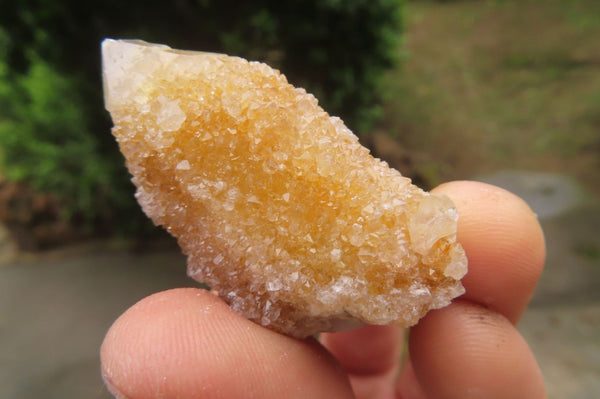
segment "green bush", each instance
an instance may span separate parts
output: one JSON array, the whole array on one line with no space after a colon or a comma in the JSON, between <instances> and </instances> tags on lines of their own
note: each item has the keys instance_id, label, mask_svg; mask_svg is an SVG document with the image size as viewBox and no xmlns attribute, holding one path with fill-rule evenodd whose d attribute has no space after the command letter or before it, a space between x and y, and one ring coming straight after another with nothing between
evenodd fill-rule
<instances>
[{"instance_id":1,"label":"green bush","mask_svg":"<svg viewBox=\"0 0 600 399\"><path fill-rule=\"evenodd\" d=\"M401 0L259 0L251 2L198 0L171 3L135 0L130 2L97 1L3 0L0 5L0 173L10 180L26 182L39 191L53 193L66 205L63 218L77 217L89 226L118 220L121 228L125 217L137 227L139 212L132 213L130 209L137 209L123 161L109 132L110 122L102 104L99 44L104 37L126 37L166 43L174 47L222 52L264 61L282 70L293 84L305 87L317 96L326 110L341 117L358 133L366 134L379 115L378 89L383 71L394 64L398 46Z\"/></svg>"},{"instance_id":2,"label":"green bush","mask_svg":"<svg viewBox=\"0 0 600 399\"><path fill-rule=\"evenodd\" d=\"M53 194L63 202L62 219L73 219L76 215L83 223L80 227L89 228L114 218L110 206L122 202L124 183L116 184L120 175L126 177L121 162L117 163L101 152L96 135L91 134L89 116L80 97L77 81L58 72L41 59L32 60L27 73L7 79L5 64L0 71L0 103L4 111L0 123L0 139L2 174L11 181L25 181L36 191Z\"/></svg>"}]
</instances>

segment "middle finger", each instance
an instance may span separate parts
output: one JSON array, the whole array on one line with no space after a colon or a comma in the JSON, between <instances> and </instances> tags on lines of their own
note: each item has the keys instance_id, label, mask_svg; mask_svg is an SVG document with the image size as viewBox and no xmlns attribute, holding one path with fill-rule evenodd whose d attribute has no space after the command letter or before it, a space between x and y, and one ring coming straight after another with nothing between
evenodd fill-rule
<instances>
[{"instance_id":1,"label":"middle finger","mask_svg":"<svg viewBox=\"0 0 600 399\"><path fill-rule=\"evenodd\" d=\"M399 361L402 350L403 329L392 326L366 326L359 329L343 332L321 334L321 343L335 356L349 376L354 391L357 398L367 398L380 399L393 397L393 382L397 374Z\"/></svg>"}]
</instances>

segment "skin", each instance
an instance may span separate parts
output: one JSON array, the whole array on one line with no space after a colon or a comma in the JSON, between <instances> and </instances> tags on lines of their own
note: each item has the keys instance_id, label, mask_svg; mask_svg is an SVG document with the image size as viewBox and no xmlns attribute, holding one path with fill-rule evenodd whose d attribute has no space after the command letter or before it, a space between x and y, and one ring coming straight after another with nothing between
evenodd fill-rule
<instances>
[{"instance_id":1,"label":"skin","mask_svg":"<svg viewBox=\"0 0 600 399\"><path fill-rule=\"evenodd\" d=\"M106 384L117 398L143 399L150 398L327 398L416 399L521 398L540 399L546 397L543 378L532 352L515 327L533 293L544 264L545 248L543 234L535 215L521 199L499 188L476 182L452 182L439 187L433 192L447 195L454 201L460 215L458 237L469 258L469 272L463 281L467 292L446 308L429 312L417 325L410 329L408 343L409 354L402 356L404 330L389 326L370 326L347 332L321 335L320 342L314 339L298 340L265 329L236 314L222 301L208 292L197 289L176 289L158 293L144 299L125 312L109 329L101 349L102 371ZM407 358L402 366L400 358Z\"/></svg>"}]
</instances>

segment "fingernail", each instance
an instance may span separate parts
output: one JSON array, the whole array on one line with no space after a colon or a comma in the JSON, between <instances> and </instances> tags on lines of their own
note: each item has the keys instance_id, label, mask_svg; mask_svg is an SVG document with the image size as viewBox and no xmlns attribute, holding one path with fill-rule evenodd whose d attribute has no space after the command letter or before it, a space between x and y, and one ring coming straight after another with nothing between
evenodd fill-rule
<instances>
[{"instance_id":1,"label":"fingernail","mask_svg":"<svg viewBox=\"0 0 600 399\"><path fill-rule=\"evenodd\" d=\"M107 377L103 375L103 379L106 387L109 392L116 398L114 399L130 399L129 397L123 394L111 383Z\"/></svg>"}]
</instances>

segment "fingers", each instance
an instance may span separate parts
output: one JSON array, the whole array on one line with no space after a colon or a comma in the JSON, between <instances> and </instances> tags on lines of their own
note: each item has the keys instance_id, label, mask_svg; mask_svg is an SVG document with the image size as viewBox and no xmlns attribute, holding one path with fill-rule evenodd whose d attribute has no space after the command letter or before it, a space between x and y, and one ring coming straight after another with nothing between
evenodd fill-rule
<instances>
[{"instance_id":1,"label":"fingers","mask_svg":"<svg viewBox=\"0 0 600 399\"><path fill-rule=\"evenodd\" d=\"M458 239L465 249L469 262L469 271L462 281L467 291L463 297L500 312L514 323L518 321L532 295L542 270L545 257L545 247L543 234L535 215L520 198L500 188L482 183L472 182L453 182L441 186L432 191L438 194L447 194L454 202L459 213Z\"/></svg>"},{"instance_id":2,"label":"fingers","mask_svg":"<svg viewBox=\"0 0 600 399\"><path fill-rule=\"evenodd\" d=\"M412 365L420 386L429 398L461 399L466 398L485 398L490 399L515 398L541 399L546 397L543 379L535 359L526 343L508 319L493 311L468 301L460 300L443 309L431 312L416 326L411 330L410 341L410 349ZM403 394L402 399L420 399L424 397L417 391L413 397L407 386L401 386L398 391ZM399 379L401 384L409 382L410 376Z\"/></svg>"},{"instance_id":3,"label":"fingers","mask_svg":"<svg viewBox=\"0 0 600 399\"><path fill-rule=\"evenodd\" d=\"M238 398L249 397L272 398L352 398L352 393L347 378L332 357L314 340L301 341L284 336L263 328L234 313L225 303L206 291L197 289L179 289L156 294L141 301L121 316L109 330L101 349L102 371L109 388L122 397L133 399L152 398Z\"/></svg>"},{"instance_id":4,"label":"fingers","mask_svg":"<svg viewBox=\"0 0 600 399\"><path fill-rule=\"evenodd\" d=\"M431 312L412 330L410 339L411 367L400 376L402 399L423 399L424 392L430 397L449 398L544 397L542 380L535 359L513 325L519 318L532 294L544 262L544 240L535 216L521 200L504 190L480 183L457 182L440 186L435 192L446 194L454 200L460 216L458 237L469 258L469 272L463 281L467 291L463 299L446 308ZM164 292L145 299L126 312L111 328L101 349L103 373L110 387L125 398L194 398L283 397L340 398L353 396L347 379L333 358L314 341L300 341L271 332L235 314L219 299L202 290L187 289ZM369 327L353 332L324 335L323 341L349 373L358 397L391 397L392 380L400 350L400 330L389 327ZM405 381L418 381L410 391Z\"/></svg>"},{"instance_id":5,"label":"fingers","mask_svg":"<svg viewBox=\"0 0 600 399\"><path fill-rule=\"evenodd\" d=\"M411 359L409 357L403 366L402 370L397 382L395 398L399 399L428 399L418 380L413 367Z\"/></svg>"},{"instance_id":6,"label":"fingers","mask_svg":"<svg viewBox=\"0 0 600 399\"><path fill-rule=\"evenodd\" d=\"M367 398L371 399L388 398L393 397L393 383L396 377L401 353L403 330L397 327L385 326L366 326L355 330L337 333L326 333L321 335L321 342L337 359L349 375L353 390L357 398Z\"/></svg>"},{"instance_id":7,"label":"fingers","mask_svg":"<svg viewBox=\"0 0 600 399\"><path fill-rule=\"evenodd\" d=\"M522 200L502 189L484 184L472 182L454 182L439 187L434 192L448 195L455 203L459 214L458 239L465 249L469 262L469 271L463 280L467 293L446 308L430 312L411 331L409 341L410 365L402 371L397 391L402 399L443 398L546 398L543 379L536 361L526 343L514 327L531 296L543 267L545 252L543 234L535 216Z\"/></svg>"},{"instance_id":8,"label":"fingers","mask_svg":"<svg viewBox=\"0 0 600 399\"><path fill-rule=\"evenodd\" d=\"M337 333L326 333L322 335L321 341L342 365L347 372L356 375L368 375L385 373L395 366L400 356L400 348L403 332L400 328L385 326L366 326L359 329Z\"/></svg>"}]
</instances>

